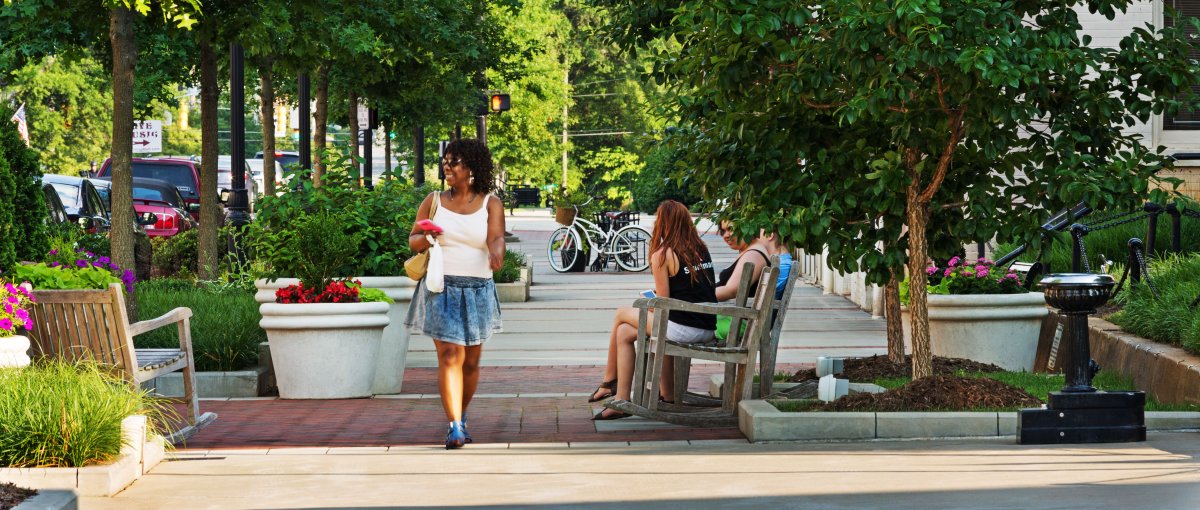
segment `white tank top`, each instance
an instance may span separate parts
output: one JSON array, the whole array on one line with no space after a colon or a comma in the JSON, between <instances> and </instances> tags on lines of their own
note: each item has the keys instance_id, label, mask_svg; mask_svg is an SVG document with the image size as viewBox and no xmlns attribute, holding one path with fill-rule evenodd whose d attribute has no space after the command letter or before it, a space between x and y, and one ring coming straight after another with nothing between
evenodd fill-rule
<instances>
[{"instance_id":1,"label":"white tank top","mask_svg":"<svg viewBox=\"0 0 1200 510\"><path fill-rule=\"evenodd\" d=\"M493 276L488 259L489 251L487 246L488 220L487 205L492 196L488 195L479 209L471 214L460 214L450 210L441 204L435 213L432 221L443 229L443 234L437 238L443 252L444 274L449 275L489 278Z\"/></svg>"}]
</instances>

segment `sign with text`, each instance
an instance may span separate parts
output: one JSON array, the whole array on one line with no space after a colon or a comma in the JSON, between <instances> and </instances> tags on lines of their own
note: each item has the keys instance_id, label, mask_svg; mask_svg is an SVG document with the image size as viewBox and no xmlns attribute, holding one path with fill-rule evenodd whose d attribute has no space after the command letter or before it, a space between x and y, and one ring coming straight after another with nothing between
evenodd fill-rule
<instances>
[{"instance_id":1,"label":"sign with text","mask_svg":"<svg viewBox=\"0 0 1200 510\"><path fill-rule=\"evenodd\" d=\"M147 121L134 121L134 126L132 134L133 148L134 153L162 153L162 121L156 120L149 120Z\"/></svg>"}]
</instances>

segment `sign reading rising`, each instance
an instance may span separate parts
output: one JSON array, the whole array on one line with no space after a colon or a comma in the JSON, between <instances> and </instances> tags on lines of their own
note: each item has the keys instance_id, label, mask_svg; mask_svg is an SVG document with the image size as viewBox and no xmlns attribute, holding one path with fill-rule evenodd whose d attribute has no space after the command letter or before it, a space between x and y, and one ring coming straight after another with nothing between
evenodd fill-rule
<instances>
[{"instance_id":1,"label":"sign reading rising","mask_svg":"<svg viewBox=\"0 0 1200 510\"><path fill-rule=\"evenodd\" d=\"M149 120L147 121L135 121L132 134L133 148L134 153L162 153L162 121L156 120Z\"/></svg>"}]
</instances>

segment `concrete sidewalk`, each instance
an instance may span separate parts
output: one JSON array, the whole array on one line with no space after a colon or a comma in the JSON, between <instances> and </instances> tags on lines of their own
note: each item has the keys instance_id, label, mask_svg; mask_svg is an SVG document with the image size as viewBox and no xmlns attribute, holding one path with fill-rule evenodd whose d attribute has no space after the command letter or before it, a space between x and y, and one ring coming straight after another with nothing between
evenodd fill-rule
<instances>
[{"instance_id":1,"label":"concrete sidewalk","mask_svg":"<svg viewBox=\"0 0 1200 510\"><path fill-rule=\"evenodd\" d=\"M455 452L442 449L445 421L436 389L435 356L429 338L412 338L403 395L358 400L290 401L271 399L201 401L202 408L219 412L220 418L153 471L113 498L84 498L83 509L243 508L542 507L601 508L700 508L723 507L818 508L1193 508L1200 506L1200 438L1195 433L1151 434L1147 443L1051 447L1016 445L1012 438L948 441L749 444L737 429L692 429L635 418L602 422L587 419L600 408L585 399L600 380L614 308L628 304L651 283L649 273L553 273L546 264L546 235L555 225L547 211L521 210L507 224L522 240L509 246L529 254L536 270L531 302L503 305L505 331L487 344L480 390L470 409L470 428L477 442ZM779 357L783 371L809 366L817 355L861 356L886 352L884 325L839 296L824 296L818 288L798 285L784 328ZM700 225L718 268L728 266L736 257L704 223ZM691 387L699 390L721 366L700 364L695 367Z\"/></svg>"}]
</instances>

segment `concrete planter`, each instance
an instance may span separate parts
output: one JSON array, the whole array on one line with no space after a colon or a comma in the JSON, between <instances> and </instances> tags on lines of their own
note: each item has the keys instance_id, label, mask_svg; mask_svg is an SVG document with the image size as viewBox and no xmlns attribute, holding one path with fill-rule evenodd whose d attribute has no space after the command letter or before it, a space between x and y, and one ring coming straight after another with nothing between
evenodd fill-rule
<instances>
[{"instance_id":1,"label":"concrete planter","mask_svg":"<svg viewBox=\"0 0 1200 510\"><path fill-rule=\"evenodd\" d=\"M42 489L34 496L25 500L13 508L13 510L76 510L78 507L78 497L74 490L48 490Z\"/></svg>"},{"instance_id":2,"label":"concrete planter","mask_svg":"<svg viewBox=\"0 0 1200 510\"><path fill-rule=\"evenodd\" d=\"M928 310L931 347L933 355L942 357L963 358L996 365L1008 371L1032 371L1042 321L1049 312L1042 293L993 295L928 295ZM911 353L911 315L906 307L902 312L906 349Z\"/></svg>"},{"instance_id":3,"label":"concrete planter","mask_svg":"<svg viewBox=\"0 0 1200 510\"><path fill-rule=\"evenodd\" d=\"M244 398L264 395L272 386L268 365L264 364L247 370L196 372L196 390L200 398ZM181 373L177 372L164 375L143 383L141 387L164 397L181 397L184 393Z\"/></svg>"},{"instance_id":4,"label":"concrete planter","mask_svg":"<svg viewBox=\"0 0 1200 510\"><path fill-rule=\"evenodd\" d=\"M281 304L265 303L259 306L263 317L259 324L266 331L271 350L271 356L281 399L331 399L365 397L370 396L384 328L389 324L387 303L373 302L367 303Z\"/></svg>"},{"instance_id":5,"label":"concrete planter","mask_svg":"<svg viewBox=\"0 0 1200 510\"><path fill-rule=\"evenodd\" d=\"M0 338L0 368L9 367L22 367L30 365L30 359L28 355L28 351L30 347L30 342L28 338L20 335L15 336Z\"/></svg>"},{"instance_id":6,"label":"concrete planter","mask_svg":"<svg viewBox=\"0 0 1200 510\"><path fill-rule=\"evenodd\" d=\"M135 416L126 417L122 424L122 436L124 445L118 457L110 464L71 468L0 468L0 482L8 482L16 485L40 490L45 489L73 490L80 496L108 497L116 494L146 473L165 458L165 442L161 436L156 436L148 440L146 436L146 416ZM30 503L32 499L22 504Z\"/></svg>"},{"instance_id":7,"label":"concrete planter","mask_svg":"<svg viewBox=\"0 0 1200 510\"><path fill-rule=\"evenodd\" d=\"M529 300L532 274L532 269L527 266L520 269L520 276L517 281L508 283L497 283L495 284L499 301L503 303L518 302L525 302Z\"/></svg>"},{"instance_id":8,"label":"concrete planter","mask_svg":"<svg viewBox=\"0 0 1200 510\"><path fill-rule=\"evenodd\" d=\"M390 304L387 316L390 322L383 332L371 391L375 394L397 394L401 392L409 342L409 334L403 323L406 317L417 283L406 277L353 277L366 287L382 290L396 302ZM275 303L275 290L298 283L298 279L288 278L281 278L272 283L262 279L255 283L259 290L255 299L260 303Z\"/></svg>"}]
</instances>

